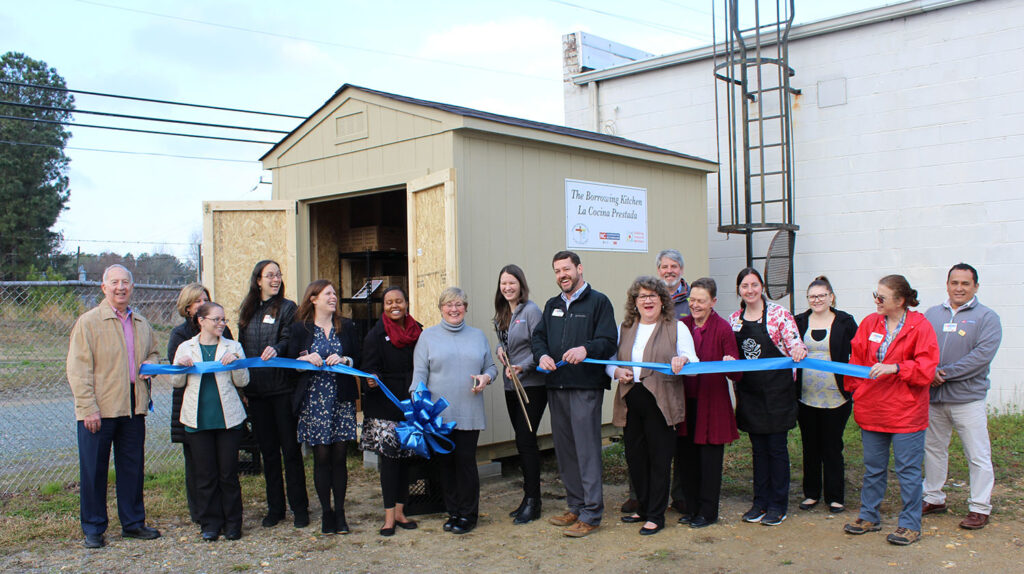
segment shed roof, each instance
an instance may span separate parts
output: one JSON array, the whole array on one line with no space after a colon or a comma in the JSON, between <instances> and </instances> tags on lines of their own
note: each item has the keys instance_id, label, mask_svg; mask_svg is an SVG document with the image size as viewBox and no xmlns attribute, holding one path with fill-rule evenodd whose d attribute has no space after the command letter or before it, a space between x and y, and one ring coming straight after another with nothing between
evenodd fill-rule
<instances>
[{"instance_id":1,"label":"shed roof","mask_svg":"<svg viewBox=\"0 0 1024 574\"><path fill-rule=\"evenodd\" d=\"M371 89L346 83L342 86L303 122L286 135L260 158L262 162L333 101L346 90L353 89L396 101L438 110L467 118L471 118L511 126L530 129L608 144L645 152L685 159L717 166L717 162L696 156L650 145L620 137L584 130L492 113L465 107L409 97Z\"/></svg>"}]
</instances>

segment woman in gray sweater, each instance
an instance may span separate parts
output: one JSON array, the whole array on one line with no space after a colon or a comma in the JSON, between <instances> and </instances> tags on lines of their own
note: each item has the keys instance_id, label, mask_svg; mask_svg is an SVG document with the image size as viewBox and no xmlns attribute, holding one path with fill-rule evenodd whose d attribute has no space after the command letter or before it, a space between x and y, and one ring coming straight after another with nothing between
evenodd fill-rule
<instances>
[{"instance_id":1,"label":"woman in gray sweater","mask_svg":"<svg viewBox=\"0 0 1024 574\"><path fill-rule=\"evenodd\" d=\"M533 332L543 316L539 307L529 299L529 290L523 270L518 265L510 264L500 269L496 294L494 323L499 341L496 351L502 367L505 362L501 357L507 357L508 366L501 369L504 379L506 407L515 433L515 440L523 476L524 496L519 506L510 513L515 525L526 524L541 517L540 456L537 438L537 431L547 404L547 391L543 374L537 371L531 345ZM527 401L521 401L512 381L512 369L525 390Z\"/></svg>"},{"instance_id":2,"label":"woman in gray sweater","mask_svg":"<svg viewBox=\"0 0 1024 574\"><path fill-rule=\"evenodd\" d=\"M474 529L478 520L480 487L476 459L476 450L480 431L486 427L485 407L482 392L497 375L486 337L481 330L464 324L468 301L464 292L457 287L449 287L442 292L438 304L442 317L442 323L423 330L414 352L414 367L411 391L422 381L427 387L435 400L443 396L451 405L441 414L445 421L453 421L457 424L450 437L454 444L453 452L438 456L444 500L449 516L443 530L462 535Z\"/></svg>"}]
</instances>

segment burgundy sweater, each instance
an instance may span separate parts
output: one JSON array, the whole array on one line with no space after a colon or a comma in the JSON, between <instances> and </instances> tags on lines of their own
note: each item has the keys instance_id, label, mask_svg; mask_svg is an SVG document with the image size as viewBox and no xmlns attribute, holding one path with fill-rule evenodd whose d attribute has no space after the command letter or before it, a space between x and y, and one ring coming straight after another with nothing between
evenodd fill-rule
<instances>
[{"instance_id":1,"label":"burgundy sweater","mask_svg":"<svg viewBox=\"0 0 1024 574\"><path fill-rule=\"evenodd\" d=\"M696 398L697 404L696 417L693 441L697 444L728 444L739 438L726 374L703 374L692 377L686 377L686 399ZM716 313L712 312L700 333L695 329L692 315L682 319L693 337L697 354L701 361L719 361L726 355L741 359L730 324ZM735 380L741 378L742 373L729 373L729 377ZM685 434L685 423L681 423L683 430L680 434Z\"/></svg>"}]
</instances>

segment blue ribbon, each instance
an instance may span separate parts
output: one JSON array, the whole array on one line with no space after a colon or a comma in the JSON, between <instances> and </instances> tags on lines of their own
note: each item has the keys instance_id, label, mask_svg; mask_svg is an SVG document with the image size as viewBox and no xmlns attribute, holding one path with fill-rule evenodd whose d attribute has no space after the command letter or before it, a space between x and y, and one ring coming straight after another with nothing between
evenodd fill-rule
<instances>
[{"instance_id":1,"label":"blue ribbon","mask_svg":"<svg viewBox=\"0 0 1024 574\"><path fill-rule=\"evenodd\" d=\"M870 367L810 358L797 362L788 357L777 358L749 360L714 361L687 363L678 374L688 376L703 374L745 372L791 369L810 369L860 378L869 378ZM603 365L645 368L669 375L674 375L669 364L661 363L601 360L587 358L582 362ZM558 361L556 368L568 364L564 361ZM550 372L538 367L539 372Z\"/></svg>"},{"instance_id":2,"label":"blue ribbon","mask_svg":"<svg viewBox=\"0 0 1024 574\"><path fill-rule=\"evenodd\" d=\"M412 450L424 458L430 458L431 453L448 454L455 446L448 436L456 425L455 421L445 423L440 415L450 404L443 396L435 401L424 383L420 382L410 399L400 401L376 375L370 374L342 364L318 367L306 361L277 357L264 361L259 356L237 360L226 365L216 361L196 363L192 366L143 364L139 372L143 375L205 374L252 368L285 368L331 372L374 379L385 396L401 410L405 419L396 426L396 434L402 448Z\"/></svg>"}]
</instances>

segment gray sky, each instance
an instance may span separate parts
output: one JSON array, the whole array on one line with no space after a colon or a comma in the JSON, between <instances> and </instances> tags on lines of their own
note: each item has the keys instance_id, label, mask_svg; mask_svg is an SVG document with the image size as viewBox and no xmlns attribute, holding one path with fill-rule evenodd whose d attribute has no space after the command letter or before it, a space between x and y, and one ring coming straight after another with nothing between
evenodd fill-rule
<instances>
[{"instance_id":1,"label":"gray sky","mask_svg":"<svg viewBox=\"0 0 1024 574\"><path fill-rule=\"evenodd\" d=\"M68 88L299 115L310 114L345 83L557 124L562 123L561 35L580 30L655 54L671 53L711 43L712 0L592 0L446 1L442 2L315 0L289 2L180 0L173 3L144 0L0 0L0 51L19 51L50 64L67 80ZM201 229L201 201L270 199L269 175L256 161L271 146L72 128L71 199L56 228L65 234L65 251L166 252L184 256ZM103 111L288 130L302 121L129 102L78 94L77 109ZM879 0L797 0L796 22L805 22L893 3ZM139 125L78 113L77 122L170 131L211 132L170 124ZM219 131L221 135L277 142L281 135Z\"/></svg>"}]
</instances>

